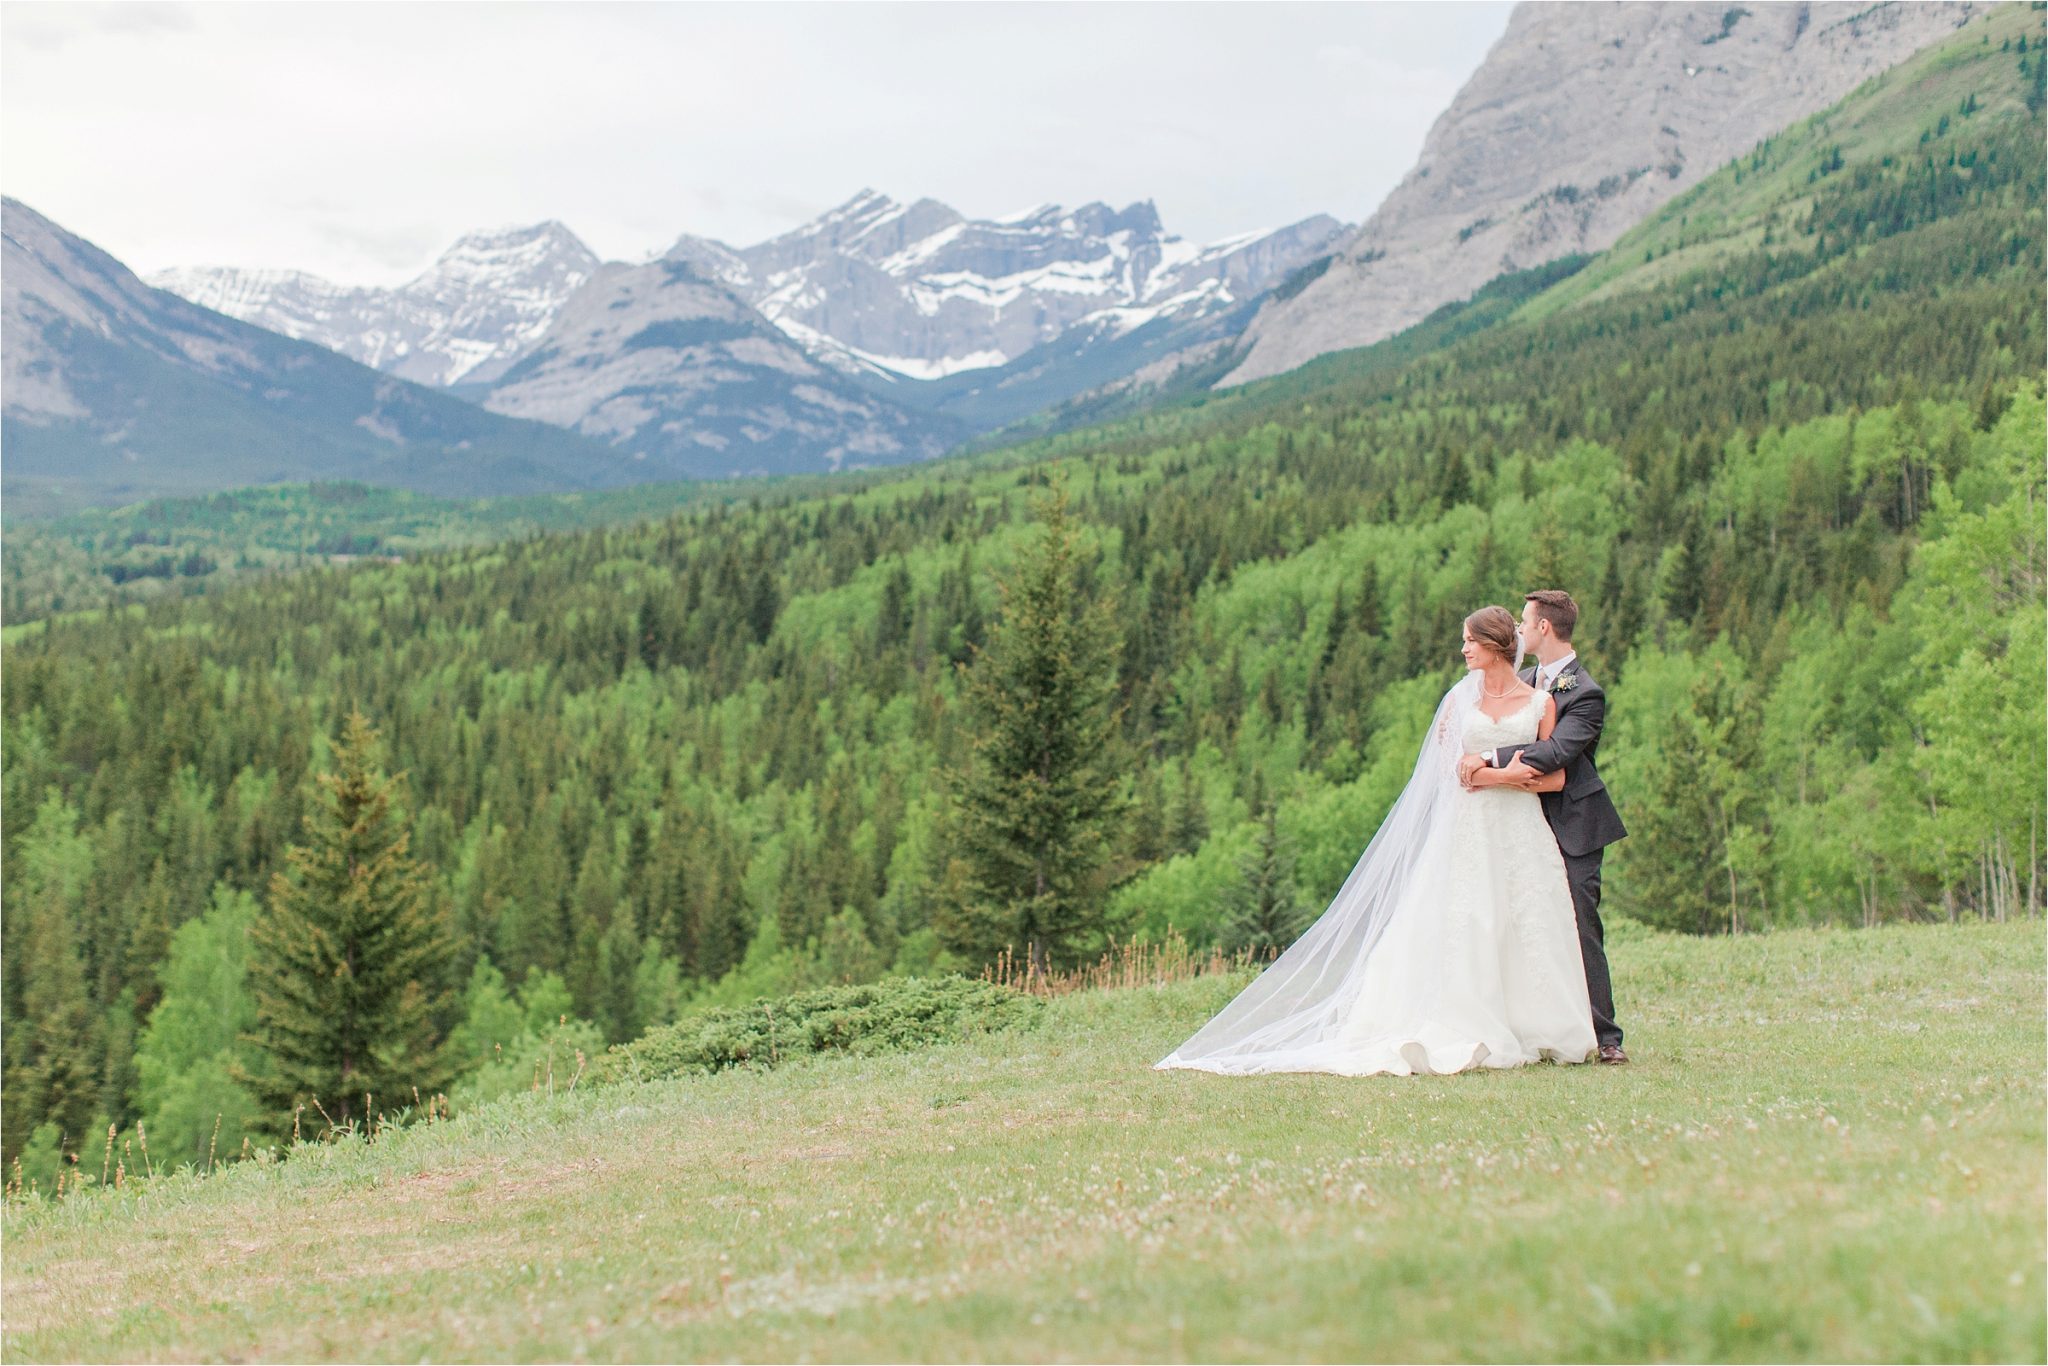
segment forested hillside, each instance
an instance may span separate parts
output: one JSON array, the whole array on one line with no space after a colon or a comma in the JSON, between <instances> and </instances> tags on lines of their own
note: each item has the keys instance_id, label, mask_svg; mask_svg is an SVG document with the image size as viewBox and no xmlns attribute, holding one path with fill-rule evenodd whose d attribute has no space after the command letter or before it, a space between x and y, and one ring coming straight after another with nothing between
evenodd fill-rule
<instances>
[{"instance_id":1,"label":"forested hillside","mask_svg":"<svg viewBox=\"0 0 2048 1366\"><path fill-rule=\"evenodd\" d=\"M1121 712L1110 757L1132 806L1115 848L1112 931L1210 939L1247 875L1316 911L1339 884L1412 764L1422 722L1457 668L1460 617L1534 587L1566 587L1585 608L1578 645L1615 705L1601 764L1633 833L1609 862L1612 911L1688 932L2022 913L2039 908L2043 852L2043 54L2040 11L2012 6L1722 171L1576 274L1502 283L1474 313L1220 397L990 455L864 478L854 493L691 506L663 520L267 577L194 600L54 617L5 648L6 1154L145 1118L187 1149L234 1099L240 930L303 821L345 712L361 708L405 782L412 839L456 925L467 1020L488 1004L512 1031L569 1012L616 1041L675 1011L677 1003L956 963L936 929L961 878L940 777L964 755L962 666L1002 609L992 584L1033 534L1028 495L1058 469L1072 495L1087 591L1110 606ZM1267 800L1293 861L1250 857Z\"/></svg>"}]
</instances>

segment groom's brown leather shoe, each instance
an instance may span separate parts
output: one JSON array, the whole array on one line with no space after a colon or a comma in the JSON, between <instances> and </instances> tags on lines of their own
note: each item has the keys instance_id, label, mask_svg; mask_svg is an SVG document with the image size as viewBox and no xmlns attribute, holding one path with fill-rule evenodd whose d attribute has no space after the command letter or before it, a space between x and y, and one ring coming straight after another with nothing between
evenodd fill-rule
<instances>
[{"instance_id":1,"label":"groom's brown leather shoe","mask_svg":"<svg viewBox=\"0 0 2048 1366\"><path fill-rule=\"evenodd\" d=\"M1621 1045L1617 1044L1600 1044L1598 1048L1598 1062L1604 1064L1626 1064L1629 1060Z\"/></svg>"}]
</instances>

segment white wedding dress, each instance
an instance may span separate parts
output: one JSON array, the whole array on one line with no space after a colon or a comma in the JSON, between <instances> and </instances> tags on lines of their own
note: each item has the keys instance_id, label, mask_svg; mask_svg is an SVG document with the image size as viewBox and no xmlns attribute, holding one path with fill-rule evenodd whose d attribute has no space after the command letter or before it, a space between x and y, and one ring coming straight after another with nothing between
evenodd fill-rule
<instances>
[{"instance_id":1,"label":"white wedding dress","mask_svg":"<svg viewBox=\"0 0 2048 1366\"><path fill-rule=\"evenodd\" d=\"M1455 780L1456 756L1536 740L1544 695L1538 692L1498 721L1479 710L1476 672L1445 694L1411 781L1325 914L1205 1027L1155 1066L1240 1074L1292 1071L1402 1075L1511 1067L1543 1060L1574 1063L1591 1060L1596 1044L1575 918L1561 855L1536 794L1509 788L1462 789Z\"/></svg>"}]
</instances>

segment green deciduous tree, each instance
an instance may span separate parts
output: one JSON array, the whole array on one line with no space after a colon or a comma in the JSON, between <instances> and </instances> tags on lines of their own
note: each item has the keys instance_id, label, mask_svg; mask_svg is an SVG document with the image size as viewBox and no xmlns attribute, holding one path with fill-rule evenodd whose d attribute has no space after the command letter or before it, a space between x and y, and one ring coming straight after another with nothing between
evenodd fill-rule
<instances>
[{"instance_id":1,"label":"green deciduous tree","mask_svg":"<svg viewBox=\"0 0 2048 1366\"><path fill-rule=\"evenodd\" d=\"M138 1098L153 1145L173 1164L185 1161L204 1166L211 1153L224 1160L263 1128L264 1107L238 1075L263 1066L244 1037L258 1022L248 979L249 935L259 913L255 896L217 884L207 912L177 929L159 973L162 993L137 1043Z\"/></svg>"}]
</instances>

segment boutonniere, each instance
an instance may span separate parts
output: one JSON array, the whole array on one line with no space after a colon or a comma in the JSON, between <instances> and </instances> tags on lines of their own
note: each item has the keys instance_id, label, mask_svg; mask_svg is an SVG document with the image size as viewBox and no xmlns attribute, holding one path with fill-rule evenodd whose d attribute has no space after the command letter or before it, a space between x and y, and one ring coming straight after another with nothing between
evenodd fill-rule
<instances>
[{"instance_id":1,"label":"boutonniere","mask_svg":"<svg viewBox=\"0 0 2048 1366\"><path fill-rule=\"evenodd\" d=\"M1561 692L1569 690L1576 685L1576 673L1568 669L1553 682L1552 691Z\"/></svg>"}]
</instances>

